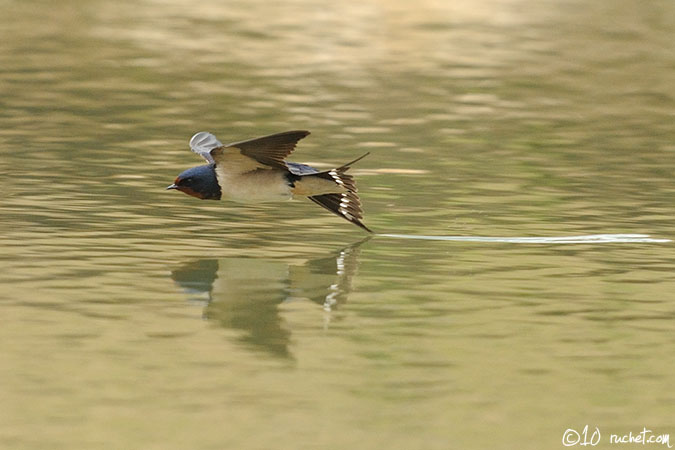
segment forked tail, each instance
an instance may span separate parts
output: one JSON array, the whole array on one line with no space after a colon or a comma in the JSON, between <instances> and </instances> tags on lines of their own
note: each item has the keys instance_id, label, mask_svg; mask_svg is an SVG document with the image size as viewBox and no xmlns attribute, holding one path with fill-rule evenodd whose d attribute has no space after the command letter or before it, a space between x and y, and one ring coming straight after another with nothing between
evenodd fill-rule
<instances>
[{"instance_id":1,"label":"forked tail","mask_svg":"<svg viewBox=\"0 0 675 450\"><path fill-rule=\"evenodd\" d=\"M338 188L341 192L307 196L310 200L335 214L356 225L368 232L373 233L363 222L363 210L354 178L350 175L346 173L352 165L365 157L370 153L367 153L358 158L337 168L328 171L320 172L308 176L316 177L331 181L336 184Z\"/></svg>"}]
</instances>

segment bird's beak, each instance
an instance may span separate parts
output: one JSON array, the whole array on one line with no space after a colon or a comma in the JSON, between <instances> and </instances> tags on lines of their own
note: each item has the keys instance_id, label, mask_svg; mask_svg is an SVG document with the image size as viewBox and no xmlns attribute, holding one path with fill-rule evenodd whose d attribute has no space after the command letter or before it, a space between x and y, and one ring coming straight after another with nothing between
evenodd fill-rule
<instances>
[{"instance_id":1,"label":"bird's beak","mask_svg":"<svg viewBox=\"0 0 675 450\"><path fill-rule=\"evenodd\" d=\"M175 184L171 184L173 185L170 185L165 189L168 190L178 189L178 186Z\"/></svg>"}]
</instances>

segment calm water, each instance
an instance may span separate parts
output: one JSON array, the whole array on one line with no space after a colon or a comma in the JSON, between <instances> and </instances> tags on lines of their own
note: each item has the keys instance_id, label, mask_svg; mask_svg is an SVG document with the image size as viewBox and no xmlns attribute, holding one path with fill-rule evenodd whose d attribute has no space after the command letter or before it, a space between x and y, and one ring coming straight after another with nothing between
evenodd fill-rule
<instances>
[{"instance_id":1,"label":"calm water","mask_svg":"<svg viewBox=\"0 0 675 450\"><path fill-rule=\"evenodd\" d=\"M0 448L256 449L528 449L559 448L566 428L599 427L606 449L610 433L641 432L643 426L675 436L675 324L674 182L675 6L674 2L489 0L453 1L232 1L67 1L0 0L0 171L4 195L0 205L0 380ZM226 142L298 127L312 131L292 160L328 167L371 152L355 169L373 238L306 201L248 207L224 202L204 202L164 189L182 169L202 163L186 146L192 133L210 129Z\"/></svg>"}]
</instances>

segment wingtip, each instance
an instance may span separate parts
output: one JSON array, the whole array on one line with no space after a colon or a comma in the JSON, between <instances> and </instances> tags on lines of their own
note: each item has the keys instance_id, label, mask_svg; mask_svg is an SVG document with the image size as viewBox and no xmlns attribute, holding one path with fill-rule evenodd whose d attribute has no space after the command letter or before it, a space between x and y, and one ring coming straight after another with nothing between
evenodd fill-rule
<instances>
[{"instance_id":1,"label":"wingtip","mask_svg":"<svg viewBox=\"0 0 675 450\"><path fill-rule=\"evenodd\" d=\"M201 131L194 134L190 140L189 145L192 151L203 157L208 163L212 164L214 161L211 152L217 148L221 148L223 144L218 140L214 134L206 131Z\"/></svg>"},{"instance_id":2,"label":"wingtip","mask_svg":"<svg viewBox=\"0 0 675 450\"><path fill-rule=\"evenodd\" d=\"M310 131L306 130L301 130L297 129L299 130L291 130L278 133L269 136L282 135L292 135L290 134L297 135L303 135L303 137L305 137L310 134L311 134Z\"/></svg>"},{"instance_id":3,"label":"wingtip","mask_svg":"<svg viewBox=\"0 0 675 450\"><path fill-rule=\"evenodd\" d=\"M191 138L189 144L191 148L195 148L199 149L212 147L217 146L223 146L213 133L206 131L201 131L194 134Z\"/></svg>"},{"instance_id":4,"label":"wingtip","mask_svg":"<svg viewBox=\"0 0 675 450\"><path fill-rule=\"evenodd\" d=\"M312 133L309 132L311 131L305 130L294 130L283 133L285 134L292 134L301 136L298 139L298 140L303 139Z\"/></svg>"}]
</instances>

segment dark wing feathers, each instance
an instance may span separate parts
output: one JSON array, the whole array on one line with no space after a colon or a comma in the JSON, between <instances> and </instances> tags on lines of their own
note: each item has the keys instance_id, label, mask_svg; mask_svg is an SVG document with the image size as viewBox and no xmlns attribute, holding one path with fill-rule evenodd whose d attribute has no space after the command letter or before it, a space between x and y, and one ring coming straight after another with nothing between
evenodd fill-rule
<instances>
[{"instance_id":1,"label":"dark wing feathers","mask_svg":"<svg viewBox=\"0 0 675 450\"><path fill-rule=\"evenodd\" d=\"M279 169L287 169L285 161L286 157L293 151L298 141L310 134L309 131L301 130L294 130L252 139L244 141L227 144L226 148L234 147L240 150L242 154L262 164Z\"/></svg>"}]
</instances>

